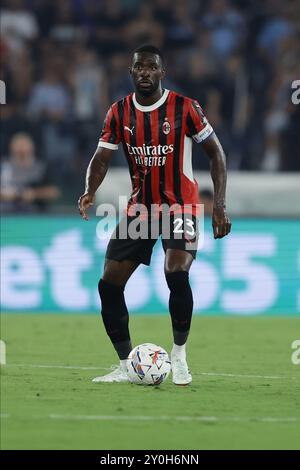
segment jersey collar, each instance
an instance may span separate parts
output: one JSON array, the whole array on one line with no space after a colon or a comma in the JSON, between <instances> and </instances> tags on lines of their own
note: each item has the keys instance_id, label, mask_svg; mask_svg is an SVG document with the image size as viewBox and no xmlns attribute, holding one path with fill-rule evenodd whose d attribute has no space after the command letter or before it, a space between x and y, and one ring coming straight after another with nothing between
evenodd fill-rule
<instances>
[{"instance_id":1,"label":"jersey collar","mask_svg":"<svg viewBox=\"0 0 300 470\"><path fill-rule=\"evenodd\" d=\"M169 90L167 89L165 89L161 97L158 101L151 105L147 106L143 106L137 102L136 97L134 92L133 95L133 102L135 107L139 110L143 112L149 112L154 110L160 107L166 100L168 96L169 92Z\"/></svg>"}]
</instances>

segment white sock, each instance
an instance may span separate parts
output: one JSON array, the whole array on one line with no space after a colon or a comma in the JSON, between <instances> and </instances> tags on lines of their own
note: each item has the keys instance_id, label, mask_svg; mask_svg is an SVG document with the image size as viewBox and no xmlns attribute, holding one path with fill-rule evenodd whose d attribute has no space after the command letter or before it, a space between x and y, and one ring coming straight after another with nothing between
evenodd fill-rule
<instances>
[{"instance_id":1,"label":"white sock","mask_svg":"<svg viewBox=\"0 0 300 470\"><path fill-rule=\"evenodd\" d=\"M171 357L175 357L174 356L178 357L182 359L185 359L186 357L186 344L179 346L175 344L173 344L173 347L171 353Z\"/></svg>"},{"instance_id":2,"label":"white sock","mask_svg":"<svg viewBox=\"0 0 300 470\"><path fill-rule=\"evenodd\" d=\"M126 359L124 360L120 360L120 367L122 371L127 372L127 361Z\"/></svg>"}]
</instances>

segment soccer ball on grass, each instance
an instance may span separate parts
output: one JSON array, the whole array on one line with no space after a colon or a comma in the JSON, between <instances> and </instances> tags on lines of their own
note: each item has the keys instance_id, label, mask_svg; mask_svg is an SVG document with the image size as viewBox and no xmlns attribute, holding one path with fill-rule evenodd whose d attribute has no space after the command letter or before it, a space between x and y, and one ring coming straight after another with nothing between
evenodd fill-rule
<instances>
[{"instance_id":1,"label":"soccer ball on grass","mask_svg":"<svg viewBox=\"0 0 300 470\"><path fill-rule=\"evenodd\" d=\"M145 343L135 347L128 356L127 363L128 378L132 383L144 385L159 385L167 378L171 370L171 362L167 352L161 347L151 343Z\"/></svg>"}]
</instances>

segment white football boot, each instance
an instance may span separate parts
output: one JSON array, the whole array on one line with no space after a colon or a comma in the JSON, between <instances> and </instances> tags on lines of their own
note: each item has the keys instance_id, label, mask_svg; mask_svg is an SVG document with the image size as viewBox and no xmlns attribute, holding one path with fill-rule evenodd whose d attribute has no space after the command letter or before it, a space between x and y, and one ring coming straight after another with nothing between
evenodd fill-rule
<instances>
[{"instance_id":1,"label":"white football boot","mask_svg":"<svg viewBox=\"0 0 300 470\"><path fill-rule=\"evenodd\" d=\"M177 385L187 385L192 382L192 376L188 368L188 366L185 358L174 355L171 355L171 366L173 378L173 383Z\"/></svg>"},{"instance_id":2,"label":"white football boot","mask_svg":"<svg viewBox=\"0 0 300 470\"><path fill-rule=\"evenodd\" d=\"M104 382L108 383L117 382L128 382L129 380L127 373L125 368L120 365L118 366L112 366L111 369L113 369L112 372L102 376L98 376L91 380L95 383L100 383Z\"/></svg>"}]
</instances>

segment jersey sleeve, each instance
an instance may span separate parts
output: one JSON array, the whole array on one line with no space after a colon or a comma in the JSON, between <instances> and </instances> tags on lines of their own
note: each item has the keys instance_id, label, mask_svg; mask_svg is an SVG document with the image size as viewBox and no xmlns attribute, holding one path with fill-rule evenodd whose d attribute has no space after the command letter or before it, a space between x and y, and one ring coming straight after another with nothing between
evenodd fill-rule
<instances>
[{"instance_id":1,"label":"jersey sleeve","mask_svg":"<svg viewBox=\"0 0 300 470\"><path fill-rule=\"evenodd\" d=\"M104 121L102 130L98 144L98 147L102 147L107 148L113 150L118 150L118 144L120 143L121 139L120 129L119 118L116 105L112 105L109 109L107 113Z\"/></svg>"},{"instance_id":2,"label":"jersey sleeve","mask_svg":"<svg viewBox=\"0 0 300 470\"><path fill-rule=\"evenodd\" d=\"M195 100L189 100L187 116L186 121L186 135L193 138L196 143L200 143L202 142L213 133L213 129L205 116L203 111L199 103Z\"/></svg>"}]
</instances>

